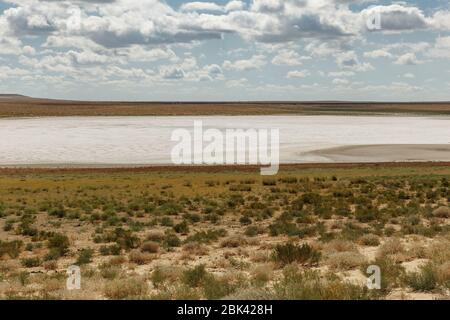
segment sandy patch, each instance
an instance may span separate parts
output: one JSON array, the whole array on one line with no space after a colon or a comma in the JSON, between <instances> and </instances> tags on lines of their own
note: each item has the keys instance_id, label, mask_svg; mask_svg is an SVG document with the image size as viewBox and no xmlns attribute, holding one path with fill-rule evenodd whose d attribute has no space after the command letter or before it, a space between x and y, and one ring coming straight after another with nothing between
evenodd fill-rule
<instances>
[{"instance_id":1,"label":"sandy patch","mask_svg":"<svg viewBox=\"0 0 450 320\"><path fill-rule=\"evenodd\" d=\"M308 154L326 158L334 162L368 162L413 161L443 161L450 160L450 144L422 145L424 144L395 144L391 145L356 145L325 149L311 152Z\"/></svg>"}]
</instances>

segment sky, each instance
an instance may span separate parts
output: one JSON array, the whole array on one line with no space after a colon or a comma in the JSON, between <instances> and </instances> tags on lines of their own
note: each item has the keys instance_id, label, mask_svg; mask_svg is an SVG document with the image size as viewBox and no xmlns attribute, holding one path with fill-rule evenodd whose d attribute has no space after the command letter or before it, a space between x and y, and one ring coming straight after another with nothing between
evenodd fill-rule
<instances>
[{"instance_id":1,"label":"sky","mask_svg":"<svg viewBox=\"0 0 450 320\"><path fill-rule=\"evenodd\" d=\"M207 101L287 100L291 101L332 100L374 101L450 101L450 0L385 1L379 0L249 0L184 1L180 0L0 0L0 93L15 93L38 97L86 100Z\"/></svg>"}]
</instances>

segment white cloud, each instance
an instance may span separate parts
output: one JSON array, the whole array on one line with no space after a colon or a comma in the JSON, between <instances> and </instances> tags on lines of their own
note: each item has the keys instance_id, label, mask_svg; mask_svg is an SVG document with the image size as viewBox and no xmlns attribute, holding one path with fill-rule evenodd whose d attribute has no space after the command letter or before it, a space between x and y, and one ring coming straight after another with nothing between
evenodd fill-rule
<instances>
[{"instance_id":1,"label":"white cloud","mask_svg":"<svg viewBox=\"0 0 450 320\"><path fill-rule=\"evenodd\" d=\"M242 71L247 71L251 70L260 69L267 64L266 59L265 61L265 56L261 55L255 55L251 57L252 58L233 61L226 60L223 64L223 68L227 70Z\"/></svg>"},{"instance_id":2,"label":"white cloud","mask_svg":"<svg viewBox=\"0 0 450 320\"><path fill-rule=\"evenodd\" d=\"M309 58L300 56L298 53L292 50L288 50L284 49L286 50L281 50L272 60L272 64L277 65L298 66L302 64L302 60L306 60Z\"/></svg>"},{"instance_id":3,"label":"white cloud","mask_svg":"<svg viewBox=\"0 0 450 320\"><path fill-rule=\"evenodd\" d=\"M338 66L342 69L349 71L359 72L363 72L367 71L374 70L373 66L369 63L361 63L358 58L355 52L353 51L348 51L339 54L336 59Z\"/></svg>"},{"instance_id":4,"label":"white cloud","mask_svg":"<svg viewBox=\"0 0 450 320\"><path fill-rule=\"evenodd\" d=\"M446 37L441 37L437 38L435 43L433 47L426 53L426 55L432 58L443 58L450 59L450 36Z\"/></svg>"},{"instance_id":5,"label":"white cloud","mask_svg":"<svg viewBox=\"0 0 450 320\"><path fill-rule=\"evenodd\" d=\"M244 78L240 78L242 79L234 80L230 80L225 83L226 87L231 88L243 87L247 86L249 82L248 79Z\"/></svg>"},{"instance_id":6,"label":"white cloud","mask_svg":"<svg viewBox=\"0 0 450 320\"><path fill-rule=\"evenodd\" d=\"M336 71L334 72L330 72L328 73L328 77L344 77L348 77L355 76L355 72L351 71Z\"/></svg>"},{"instance_id":7,"label":"white cloud","mask_svg":"<svg viewBox=\"0 0 450 320\"><path fill-rule=\"evenodd\" d=\"M310 75L310 72L306 70L301 71L299 70L292 70L294 71L289 71L287 75L287 78L304 78Z\"/></svg>"},{"instance_id":8,"label":"white cloud","mask_svg":"<svg viewBox=\"0 0 450 320\"><path fill-rule=\"evenodd\" d=\"M369 52L365 52L364 55L364 57L369 58L391 58L392 56L392 54L391 53L387 51L382 49L377 49L379 50L374 50Z\"/></svg>"},{"instance_id":9,"label":"white cloud","mask_svg":"<svg viewBox=\"0 0 450 320\"><path fill-rule=\"evenodd\" d=\"M393 4L386 6L376 6L366 9L361 12L361 16L363 17L363 22L366 22L369 18L378 14L381 18L381 30L376 29L371 31L390 31L388 32L397 31L410 31L420 29L425 29L430 27L429 17L428 19L419 8L411 6L407 6L400 4Z\"/></svg>"},{"instance_id":10,"label":"white cloud","mask_svg":"<svg viewBox=\"0 0 450 320\"><path fill-rule=\"evenodd\" d=\"M28 70L27 80L90 86L98 83L135 88L141 85L146 88L163 85L173 88L178 82L194 84L200 81L223 81L228 86L242 84L248 87L275 88L266 86L268 74L274 67L269 64L293 67L288 71L270 73L270 77L282 82L287 78L300 78L319 74L343 86L346 80L353 88L358 82L359 72L374 70L374 66L385 68L392 62L401 65L430 64L430 71L446 62L438 59L450 59L450 38L446 32L450 30L450 12L439 7L402 2L359 9L381 1L349 0L279 0L183 1L179 7L169 5L170 1L154 0L87 0L67 1L45 0L4 0L8 8L0 12L0 63L11 70ZM381 31L387 35L369 35L365 24L367 16L376 12L381 12ZM394 75L386 73L389 84L384 84L404 93L406 85L389 83L393 78L412 79L409 74ZM239 80L227 80L223 71L233 71L233 76ZM260 70L265 72L254 73L243 79L245 71ZM329 85L328 79L323 78L321 86ZM439 31L443 36L435 39ZM410 33L403 37L397 33ZM187 84L183 89L190 91ZM193 58L194 52L199 60Z\"/></svg>"},{"instance_id":11,"label":"white cloud","mask_svg":"<svg viewBox=\"0 0 450 320\"><path fill-rule=\"evenodd\" d=\"M225 11L229 12L231 11L235 11L244 10L246 5L245 4L243 1L235 0L233 0L229 2L225 5Z\"/></svg>"},{"instance_id":12,"label":"white cloud","mask_svg":"<svg viewBox=\"0 0 450 320\"><path fill-rule=\"evenodd\" d=\"M337 79L333 79L332 83L337 86L345 86L349 85L350 81L346 79L336 78Z\"/></svg>"},{"instance_id":13,"label":"white cloud","mask_svg":"<svg viewBox=\"0 0 450 320\"><path fill-rule=\"evenodd\" d=\"M224 11L224 7L212 2L189 2L184 4L180 7L181 11Z\"/></svg>"},{"instance_id":14,"label":"white cloud","mask_svg":"<svg viewBox=\"0 0 450 320\"><path fill-rule=\"evenodd\" d=\"M416 65L421 63L423 62L419 61L414 53L407 53L398 57L398 58L395 62L395 64L404 65Z\"/></svg>"}]
</instances>

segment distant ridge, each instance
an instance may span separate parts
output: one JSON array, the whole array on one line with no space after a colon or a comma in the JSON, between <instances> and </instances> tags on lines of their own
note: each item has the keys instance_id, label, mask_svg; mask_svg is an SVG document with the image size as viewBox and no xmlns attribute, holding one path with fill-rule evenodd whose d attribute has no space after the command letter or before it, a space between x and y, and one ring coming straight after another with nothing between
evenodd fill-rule
<instances>
[{"instance_id":1,"label":"distant ridge","mask_svg":"<svg viewBox=\"0 0 450 320\"><path fill-rule=\"evenodd\" d=\"M225 115L336 115L399 114L450 115L450 102L405 102L317 101L233 101L227 102L209 101L195 102L181 101L177 102L137 101L82 101L35 98L17 94L0 94L0 118L5 117L63 116L202 116Z\"/></svg>"},{"instance_id":2,"label":"distant ridge","mask_svg":"<svg viewBox=\"0 0 450 320\"><path fill-rule=\"evenodd\" d=\"M12 99L25 98L29 99L30 97L19 94L0 94L0 99Z\"/></svg>"},{"instance_id":3,"label":"distant ridge","mask_svg":"<svg viewBox=\"0 0 450 320\"><path fill-rule=\"evenodd\" d=\"M255 105L266 105L270 104L275 105L299 105L297 106L306 105L313 106L317 105L328 106L337 106L345 104L349 105L405 105L446 104L450 104L450 101L393 101L347 100L265 100L217 101L177 101L133 100L81 100L50 98L40 98L32 97L20 94L0 94L0 99L16 100L20 101L27 100L31 102L44 103L42 102L64 104L79 104L83 105L92 104L125 104L138 105L147 104L152 105L156 104L161 105L206 105L210 104L219 105L246 105L250 104Z\"/></svg>"}]
</instances>

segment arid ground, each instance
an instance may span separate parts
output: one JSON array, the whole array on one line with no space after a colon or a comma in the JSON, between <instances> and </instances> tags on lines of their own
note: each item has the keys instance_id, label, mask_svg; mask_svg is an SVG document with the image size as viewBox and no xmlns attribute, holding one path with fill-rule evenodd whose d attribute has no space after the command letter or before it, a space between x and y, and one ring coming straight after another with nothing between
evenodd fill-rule
<instances>
[{"instance_id":1,"label":"arid ground","mask_svg":"<svg viewBox=\"0 0 450 320\"><path fill-rule=\"evenodd\" d=\"M352 102L237 102L233 103L221 102L186 102L182 103L170 102L165 103L157 102L91 102L42 99L37 99L15 95L0 95L0 117L62 116L178 116L201 115L263 115L286 114L369 114L398 113L431 114L450 114L450 102L396 103Z\"/></svg>"},{"instance_id":2,"label":"arid ground","mask_svg":"<svg viewBox=\"0 0 450 320\"><path fill-rule=\"evenodd\" d=\"M446 163L415 164L393 164L297 165L283 166L277 178L263 178L255 167L223 167L197 168L167 167L130 169L2 169L0 176L0 298L5 299L248 299L448 299L450 286L450 166ZM366 286L366 269L370 264L381 267L381 290L368 290ZM66 270L71 265L81 266L81 290L66 290Z\"/></svg>"}]
</instances>

